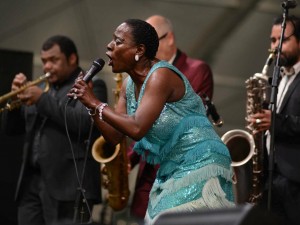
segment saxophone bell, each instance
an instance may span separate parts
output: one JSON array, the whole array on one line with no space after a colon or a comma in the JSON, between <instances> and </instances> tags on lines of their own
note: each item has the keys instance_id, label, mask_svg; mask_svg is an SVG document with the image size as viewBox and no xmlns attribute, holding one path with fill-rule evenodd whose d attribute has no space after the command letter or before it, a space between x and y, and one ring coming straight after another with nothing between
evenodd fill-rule
<instances>
[{"instance_id":1,"label":"saxophone bell","mask_svg":"<svg viewBox=\"0 0 300 225\"><path fill-rule=\"evenodd\" d=\"M123 158L127 159L126 150L125 145L126 147L125 138L121 143L116 146L110 145L102 136L94 142L92 149L92 155L96 161L100 162L104 165L101 170L102 178L102 184L104 188L108 190L107 200L112 209L118 211L124 209L127 205L129 197L128 178L127 161Z\"/></svg>"},{"instance_id":2,"label":"saxophone bell","mask_svg":"<svg viewBox=\"0 0 300 225\"><path fill-rule=\"evenodd\" d=\"M252 157L254 153L255 145L255 143L252 135L248 132L244 130L236 129L225 133L222 137L222 140L226 145L230 151L230 153L232 161L231 165L232 167L236 167L241 166L247 163Z\"/></svg>"}]
</instances>

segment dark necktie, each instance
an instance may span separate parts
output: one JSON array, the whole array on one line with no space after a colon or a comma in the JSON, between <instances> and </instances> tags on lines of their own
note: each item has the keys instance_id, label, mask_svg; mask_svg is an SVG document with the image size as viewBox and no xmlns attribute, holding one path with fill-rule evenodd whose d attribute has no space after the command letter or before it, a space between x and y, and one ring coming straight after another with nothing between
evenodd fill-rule
<instances>
[{"instance_id":1,"label":"dark necktie","mask_svg":"<svg viewBox=\"0 0 300 225\"><path fill-rule=\"evenodd\" d=\"M40 115L38 115L35 124L35 129L33 141L32 148L32 155L31 160L32 166L38 168L38 160L40 149L40 141L41 133L48 118ZM49 91L49 94L54 97L56 95L57 89L58 88L52 87L51 87Z\"/></svg>"}]
</instances>

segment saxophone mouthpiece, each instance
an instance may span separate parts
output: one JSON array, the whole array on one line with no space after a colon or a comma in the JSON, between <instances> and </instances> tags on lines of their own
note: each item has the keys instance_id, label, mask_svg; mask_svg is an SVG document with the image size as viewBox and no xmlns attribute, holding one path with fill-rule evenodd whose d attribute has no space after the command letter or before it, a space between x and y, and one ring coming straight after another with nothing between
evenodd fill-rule
<instances>
[{"instance_id":1,"label":"saxophone mouthpiece","mask_svg":"<svg viewBox=\"0 0 300 225\"><path fill-rule=\"evenodd\" d=\"M268 50L270 53L263 68L262 73L264 75L266 75L268 71L269 66L271 65L278 50L277 49L277 48L273 49L270 49Z\"/></svg>"}]
</instances>

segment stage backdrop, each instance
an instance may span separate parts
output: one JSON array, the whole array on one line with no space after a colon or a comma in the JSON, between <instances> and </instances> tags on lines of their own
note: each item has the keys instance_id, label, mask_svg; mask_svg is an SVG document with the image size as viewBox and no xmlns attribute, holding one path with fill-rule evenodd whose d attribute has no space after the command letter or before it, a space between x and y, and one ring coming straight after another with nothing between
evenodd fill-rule
<instances>
[{"instance_id":1,"label":"stage backdrop","mask_svg":"<svg viewBox=\"0 0 300 225\"><path fill-rule=\"evenodd\" d=\"M5 136L1 130L0 135L0 142L1 146L0 157L0 185L1 189L0 194L1 203L0 223L8 225L17 225L17 211L16 204L14 201L14 195L19 171L21 162L23 141L23 136L11 137ZM33 53L29 52L24 52L0 49L0 96L2 96L10 91L11 87L11 83L16 73L22 72L31 80L32 75L33 59ZM0 104L2 108L4 104Z\"/></svg>"}]
</instances>

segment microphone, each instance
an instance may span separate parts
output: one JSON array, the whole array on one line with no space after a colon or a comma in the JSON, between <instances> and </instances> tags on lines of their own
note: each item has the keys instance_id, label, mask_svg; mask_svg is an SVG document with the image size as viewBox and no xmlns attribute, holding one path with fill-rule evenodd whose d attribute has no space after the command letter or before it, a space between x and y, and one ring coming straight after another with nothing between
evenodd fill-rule
<instances>
[{"instance_id":1,"label":"microphone","mask_svg":"<svg viewBox=\"0 0 300 225\"><path fill-rule=\"evenodd\" d=\"M217 126L218 127L222 127L223 123L223 121L217 111L216 108L212 102L206 94L202 94L202 96L204 99L206 107L207 116L210 115L213 121L213 125Z\"/></svg>"},{"instance_id":2,"label":"microphone","mask_svg":"<svg viewBox=\"0 0 300 225\"><path fill-rule=\"evenodd\" d=\"M282 7L285 9L294 8L298 5L297 4L296 0L287 0L283 2L282 3Z\"/></svg>"},{"instance_id":3,"label":"microphone","mask_svg":"<svg viewBox=\"0 0 300 225\"><path fill-rule=\"evenodd\" d=\"M100 58L94 61L93 62L90 68L85 74L83 78L83 82L84 80L87 84L101 69L102 71L103 66L105 65L105 61L102 59Z\"/></svg>"},{"instance_id":4,"label":"microphone","mask_svg":"<svg viewBox=\"0 0 300 225\"><path fill-rule=\"evenodd\" d=\"M105 61L103 59L99 58L96 60L94 60L89 70L87 71L86 72L83 78L83 82L84 80L87 84L101 69L102 71L103 66L105 65ZM68 103L72 102L70 101L77 98L76 94L75 96L71 97L69 97Z\"/></svg>"}]
</instances>

